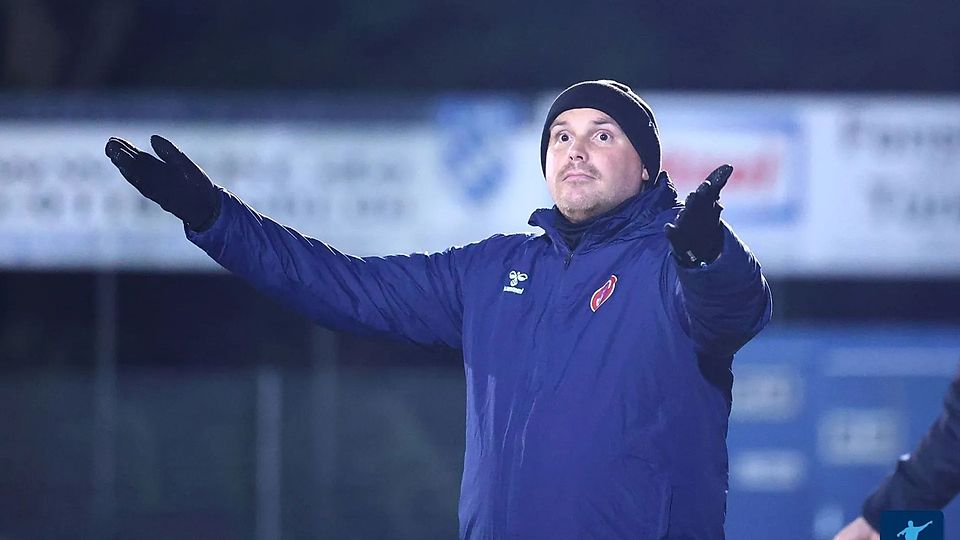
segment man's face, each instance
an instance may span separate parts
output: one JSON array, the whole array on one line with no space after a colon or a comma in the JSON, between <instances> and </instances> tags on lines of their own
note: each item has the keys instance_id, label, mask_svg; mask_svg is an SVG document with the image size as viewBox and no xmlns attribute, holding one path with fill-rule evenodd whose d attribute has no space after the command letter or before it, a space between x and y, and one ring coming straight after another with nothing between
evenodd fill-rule
<instances>
[{"instance_id":1,"label":"man's face","mask_svg":"<svg viewBox=\"0 0 960 540\"><path fill-rule=\"evenodd\" d=\"M551 126L546 156L545 176L551 196L562 214L571 222L579 222L604 213L640 192L642 182L650 179L637 152L618 124L606 114L596 109L580 108L565 111L558 116Z\"/></svg>"}]
</instances>

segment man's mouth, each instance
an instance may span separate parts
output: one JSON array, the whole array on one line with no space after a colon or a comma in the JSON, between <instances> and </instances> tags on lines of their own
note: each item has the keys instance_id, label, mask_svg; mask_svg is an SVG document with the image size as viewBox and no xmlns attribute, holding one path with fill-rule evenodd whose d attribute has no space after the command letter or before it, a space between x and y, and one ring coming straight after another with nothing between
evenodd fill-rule
<instances>
[{"instance_id":1,"label":"man's mouth","mask_svg":"<svg viewBox=\"0 0 960 540\"><path fill-rule=\"evenodd\" d=\"M591 175L583 171L576 170L568 172L563 175L563 181L585 181L594 180L595 178Z\"/></svg>"}]
</instances>

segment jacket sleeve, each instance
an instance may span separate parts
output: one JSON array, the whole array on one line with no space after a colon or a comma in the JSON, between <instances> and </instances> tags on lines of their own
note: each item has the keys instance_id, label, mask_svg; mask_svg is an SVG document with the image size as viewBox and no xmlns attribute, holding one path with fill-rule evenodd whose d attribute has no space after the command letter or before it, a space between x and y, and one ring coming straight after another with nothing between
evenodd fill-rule
<instances>
[{"instance_id":1,"label":"jacket sleeve","mask_svg":"<svg viewBox=\"0 0 960 540\"><path fill-rule=\"evenodd\" d=\"M358 257L347 255L320 241L305 236L258 213L229 192L223 191L221 213L211 228L201 232L186 229L186 236L223 267L246 280L259 290L327 327L355 333L385 335L427 345L445 345L458 350L461 346L462 314L461 278L459 266L464 255L461 247L434 254L393 255L384 257Z\"/></svg>"},{"instance_id":2,"label":"jacket sleeve","mask_svg":"<svg viewBox=\"0 0 960 540\"><path fill-rule=\"evenodd\" d=\"M675 274L673 296L681 318L680 322L687 334L696 344L700 352L711 356L728 357L732 355L761 330L770 320L772 313L772 298L770 289L754 256L729 228L723 224L724 237L723 248L718 258L704 268L687 268L679 265L674 257L668 254L669 273Z\"/></svg>"},{"instance_id":3,"label":"jacket sleeve","mask_svg":"<svg viewBox=\"0 0 960 540\"><path fill-rule=\"evenodd\" d=\"M940 509L947 505L953 497L960 493L960 372L958 372L951 384L944 402L944 410L922 439L914 451L901 457L898 461L894 472L883 481L880 486L863 504L862 514L875 530L879 530L881 512L887 510Z\"/></svg>"}]
</instances>

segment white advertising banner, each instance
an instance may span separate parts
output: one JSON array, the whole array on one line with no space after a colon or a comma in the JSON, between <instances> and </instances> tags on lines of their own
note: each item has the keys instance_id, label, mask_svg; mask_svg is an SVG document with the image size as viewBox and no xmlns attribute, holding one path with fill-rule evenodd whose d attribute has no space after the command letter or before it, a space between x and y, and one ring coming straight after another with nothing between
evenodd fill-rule
<instances>
[{"instance_id":1,"label":"white advertising banner","mask_svg":"<svg viewBox=\"0 0 960 540\"><path fill-rule=\"evenodd\" d=\"M217 182L263 213L348 253L360 255L434 251L477 240L499 232L533 231L526 223L533 208L550 202L536 159L529 159L527 170L505 166L521 160L511 153L524 147L512 140L530 135L504 125L504 140L494 159L478 159L452 172L443 157L442 132L422 126L388 127L265 125L47 123L5 124L0 132L0 264L6 267L37 268L81 267L187 269L213 267L204 254L184 238L181 222L138 194L122 177L102 152L109 136L122 136L143 149L149 149L149 134L158 132L171 139ZM483 167L496 164L495 179L483 186ZM477 185L463 184L472 177Z\"/></svg>"},{"instance_id":2,"label":"white advertising banner","mask_svg":"<svg viewBox=\"0 0 960 540\"><path fill-rule=\"evenodd\" d=\"M682 196L691 190L719 163L730 162L736 169L722 195L724 217L759 257L768 275L822 277L947 277L960 275L960 99L907 97L703 96L680 98L667 95L653 97L661 129L665 169L670 172Z\"/></svg>"},{"instance_id":3,"label":"white advertising banner","mask_svg":"<svg viewBox=\"0 0 960 540\"><path fill-rule=\"evenodd\" d=\"M434 251L475 241L499 232L533 231L526 222L533 209L551 205L539 164L539 135L548 100L489 99L437 100L427 118L259 121L214 120L166 122L144 119L112 122L62 119L0 120L0 265L6 268L80 268L213 269L205 255L184 239L180 223L129 187L102 152L107 138L117 134L146 149L152 132L168 136L220 183L263 213L353 255ZM661 132L664 166L683 197L721 163L731 163L736 169L723 193L724 217L754 250L770 276L958 276L960 265L960 99L895 97L738 96L654 94L647 99L655 108Z\"/></svg>"},{"instance_id":4,"label":"white advertising banner","mask_svg":"<svg viewBox=\"0 0 960 540\"><path fill-rule=\"evenodd\" d=\"M838 101L810 113L812 155L810 165L811 202L805 232L810 244L806 254L806 267L817 274L947 276L960 276L960 99L924 99L889 98Z\"/></svg>"}]
</instances>

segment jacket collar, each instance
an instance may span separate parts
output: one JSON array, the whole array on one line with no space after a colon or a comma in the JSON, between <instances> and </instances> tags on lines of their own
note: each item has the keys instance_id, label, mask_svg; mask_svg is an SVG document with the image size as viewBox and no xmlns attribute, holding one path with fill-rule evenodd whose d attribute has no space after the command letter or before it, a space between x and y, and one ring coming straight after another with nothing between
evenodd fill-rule
<instances>
[{"instance_id":1,"label":"jacket collar","mask_svg":"<svg viewBox=\"0 0 960 540\"><path fill-rule=\"evenodd\" d=\"M609 212L597 218L585 232L577 248L578 252L587 251L615 239L628 239L660 232L663 225L656 217L666 210L680 205L676 191L666 172L661 172L651 188L625 202ZM528 224L542 228L558 249L565 251L570 251L558 229L558 222L561 216L557 207L537 209L531 216Z\"/></svg>"}]
</instances>

